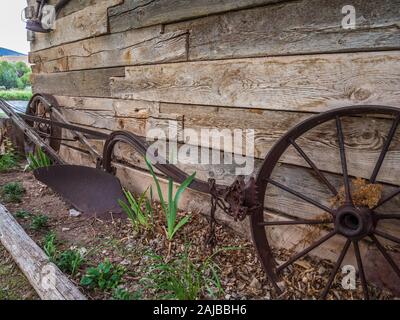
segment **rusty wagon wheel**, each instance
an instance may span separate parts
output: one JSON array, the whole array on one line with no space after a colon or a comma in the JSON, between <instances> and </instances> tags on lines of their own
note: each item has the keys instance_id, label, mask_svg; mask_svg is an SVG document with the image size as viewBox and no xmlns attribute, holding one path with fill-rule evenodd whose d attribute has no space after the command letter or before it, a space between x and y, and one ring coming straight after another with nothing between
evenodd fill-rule
<instances>
[{"instance_id":1,"label":"rusty wagon wheel","mask_svg":"<svg viewBox=\"0 0 400 320\"><path fill-rule=\"evenodd\" d=\"M394 276L400 280L400 267L390 250L399 249L400 238L387 229L398 227L400 218L399 200L400 190L400 176L395 171L400 166L393 164L394 144L399 145L399 136L400 108L377 106L352 106L333 110L308 118L288 131L273 147L263 162L256 179L259 203L264 203L251 216L251 224L253 239L262 264L277 290L282 292L277 284L283 273L289 277L294 270L293 265L303 262L306 257L311 261L310 254L322 249L329 251L326 246L333 240L342 242L334 248L334 263L327 281L318 284L317 288L321 299L326 299L335 283L335 278L345 258L350 257L354 263L365 300L371 296L365 266L368 261L362 254L362 247L374 248ZM272 248L273 237L290 231L293 236L299 230L317 230L317 236L310 239L303 238L294 240L293 250L284 250L284 258L282 262L282 252ZM302 170L302 177L298 179L299 184L290 185L291 175L287 174L292 170ZM279 204L282 195L294 202L291 208ZM315 149L316 144L312 137L324 137L330 144L320 143L319 147ZM371 139L371 131L375 132L378 142L363 145L362 141ZM361 162L366 159L370 165L368 171ZM331 160L326 163L318 163L315 158ZM361 148L361 158L357 157L355 148ZM314 141L314 149L309 148L310 141ZM358 122L365 131L354 126ZM337 164L337 170L330 169ZM389 164L384 171L386 160ZM296 248L301 243L301 249ZM362 173L364 179L359 178Z\"/></svg>"},{"instance_id":2,"label":"rusty wagon wheel","mask_svg":"<svg viewBox=\"0 0 400 320\"><path fill-rule=\"evenodd\" d=\"M40 95L36 94L30 100L26 110L26 114L38 117L49 120L55 120L52 114L51 109L51 105L58 105L56 100L52 96L48 95ZM33 128L51 148L58 152L61 144L62 128L46 123L37 122L37 121L26 120L27 124ZM35 146L25 135L25 152L27 153L35 151Z\"/></svg>"}]
</instances>

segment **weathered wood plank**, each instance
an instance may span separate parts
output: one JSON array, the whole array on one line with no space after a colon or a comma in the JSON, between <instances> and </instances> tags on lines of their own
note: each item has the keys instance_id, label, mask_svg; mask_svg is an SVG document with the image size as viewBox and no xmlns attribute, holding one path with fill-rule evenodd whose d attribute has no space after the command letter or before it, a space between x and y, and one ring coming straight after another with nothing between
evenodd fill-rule
<instances>
[{"instance_id":1,"label":"weathered wood plank","mask_svg":"<svg viewBox=\"0 0 400 320\"><path fill-rule=\"evenodd\" d=\"M86 298L79 290L59 269L55 264L50 262L48 258L41 248L30 238L6 208L0 204L0 239L2 244L9 252L34 289L43 300L86 300Z\"/></svg>"},{"instance_id":2,"label":"weathered wood plank","mask_svg":"<svg viewBox=\"0 0 400 320\"><path fill-rule=\"evenodd\" d=\"M208 0L126 0L122 5L109 9L110 21L110 29L112 33L158 24L163 24L175 21L179 21L185 19L189 19L221 12L254 6L268 4L277 2L280 0L226 0L222 1Z\"/></svg>"},{"instance_id":3,"label":"weathered wood plank","mask_svg":"<svg viewBox=\"0 0 400 320\"><path fill-rule=\"evenodd\" d=\"M220 131L227 129L231 130L230 134L225 131L233 142L234 130L243 130L243 145L241 150L235 150L233 143L213 147L213 148L235 153L246 154L246 144L254 137L254 157L263 159L271 149L277 140L295 125L309 118L313 114L294 112L274 111L257 109L225 108L195 105L188 105L160 103L160 112L168 114L179 114L183 116L185 129L194 130L197 134L199 145L204 146L212 145L210 139L206 136L201 135L202 130L209 129L216 129ZM343 127L345 139L349 173L357 177L369 178L381 151L385 140L392 124L392 119L377 119L369 117L348 117L343 119ZM336 173L342 173L335 122L331 121L317 127L296 141L320 169ZM389 183L400 184L400 169L398 165L400 161L400 130L394 137L377 180ZM309 167L294 148L289 148L280 160L285 163ZM248 129L254 130L254 134L248 137L244 131ZM183 140L186 135L183 131ZM188 139L189 144L193 143Z\"/></svg>"},{"instance_id":4,"label":"weathered wood plank","mask_svg":"<svg viewBox=\"0 0 400 320\"><path fill-rule=\"evenodd\" d=\"M66 108L80 110L101 111L110 116L121 117L139 117L143 115L160 113L159 103L140 100L124 100L120 99L98 98L75 97L61 96L54 96L60 106Z\"/></svg>"},{"instance_id":5,"label":"weathered wood plank","mask_svg":"<svg viewBox=\"0 0 400 320\"><path fill-rule=\"evenodd\" d=\"M68 2L64 8L59 12L58 17L59 18L60 18L64 17L81 10L89 6L95 5L95 4L99 2L99 0L73 0L73 1ZM36 6L37 1L35 0L27 0L28 5L32 6L32 5ZM58 0L48 0L48 4L55 5L60 1ZM101 1L106 1L104 0L100 0Z\"/></svg>"},{"instance_id":6,"label":"weathered wood plank","mask_svg":"<svg viewBox=\"0 0 400 320\"><path fill-rule=\"evenodd\" d=\"M150 64L183 61L187 61L187 34L184 30L160 35L160 27L151 27L146 29L132 30L125 33L118 33L95 38L88 39L36 52L30 54L30 62L34 64L33 68L34 72L38 73L42 72L46 73L99 68L133 65Z\"/></svg>"},{"instance_id":7,"label":"weathered wood plank","mask_svg":"<svg viewBox=\"0 0 400 320\"><path fill-rule=\"evenodd\" d=\"M246 155L247 144L254 138L255 153L246 156L264 159L277 140L291 128L312 115L302 113L248 109L166 104L162 103L159 110L156 104L151 102L130 100L58 97L59 102L63 109L68 120L76 123L101 129L114 130L125 129L144 136L153 128L163 129L168 135L168 124L178 130L179 141L185 141L190 145L195 144L190 140L186 140L187 134L194 132L198 135L196 140L200 146L208 146L221 151ZM345 138L349 173L353 176L358 177L369 178L381 151L384 142L392 123L391 119L377 119L369 117L349 117L343 119L343 127ZM297 140L300 146L321 170L341 174L342 171L335 123L331 121L319 126ZM377 181L395 184L400 184L400 170L398 164L400 160L400 132L394 136ZM310 167L294 148L290 147L280 160L284 163ZM216 129L227 134L231 141L220 145L213 145L215 134L208 136L200 135L206 129ZM239 151L233 144L233 130L243 130L250 129L254 130L254 134L247 136L243 132L243 147Z\"/></svg>"},{"instance_id":8,"label":"weathered wood plank","mask_svg":"<svg viewBox=\"0 0 400 320\"><path fill-rule=\"evenodd\" d=\"M243 59L221 61L178 63L155 66L126 67L126 78L116 78L111 80L112 96L127 99L138 99L164 102L281 110L319 112L330 108L358 104L377 104L398 106L400 99L398 84L400 77L400 51L387 52L359 53Z\"/></svg>"},{"instance_id":9,"label":"weathered wood plank","mask_svg":"<svg viewBox=\"0 0 400 320\"><path fill-rule=\"evenodd\" d=\"M31 51L36 51L66 43L75 41L91 37L99 36L108 33L108 21L107 8L123 3L123 0L105 0L96 3L96 4L88 7L57 20L56 29L50 33L36 33L35 40L31 44Z\"/></svg>"},{"instance_id":10,"label":"weathered wood plank","mask_svg":"<svg viewBox=\"0 0 400 320\"><path fill-rule=\"evenodd\" d=\"M356 9L357 19L355 29L343 29L341 9L350 3L345 0L306 0L289 2L252 9L226 13L166 26L166 32L181 30L189 30L189 60L204 60L234 58L240 57L302 54L369 50L400 49L400 29L398 25L400 13L400 0L382 0L372 1L356 0L351 3Z\"/></svg>"},{"instance_id":11,"label":"weathered wood plank","mask_svg":"<svg viewBox=\"0 0 400 320\"><path fill-rule=\"evenodd\" d=\"M124 75L124 68L111 68L107 69L100 69L48 74L32 74L33 92L38 93L46 93L54 95L95 97L110 97L111 95L109 81L110 83L110 77L120 77Z\"/></svg>"}]
</instances>

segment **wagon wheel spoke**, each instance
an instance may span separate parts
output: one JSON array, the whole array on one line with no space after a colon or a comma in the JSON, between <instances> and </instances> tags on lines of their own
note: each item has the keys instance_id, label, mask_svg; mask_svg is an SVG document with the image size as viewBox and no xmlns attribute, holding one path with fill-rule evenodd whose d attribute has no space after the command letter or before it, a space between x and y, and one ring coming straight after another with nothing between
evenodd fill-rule
<instances>
[{"instance_id":1,"label":"wagon wheel spoke","mask_svg":"<svg viewBox=\"0 0 400 320\"><path fill-rule=\"evenodd\" d=\"M353 245L357 262L359 272L361 283L363 290L365 300L369 300L369 296L368 285L366 280L365 273L363 265L359 247L358 241L353 241Z\"/></svg>"},{"instance_id":2,"label":"wagon wheel spoke","mask_svg":"<svg viewBox=\"0 0 400 320\"><path fill-rule=\"evenodd\" d=\"M279 266L276 270L277 273L279 273L284 269L293 263L307 254L311 251L319 246L325 242L336 234L336 233L335 229L317 241L315 242L310 246L297 254L290 259L286 262Z\"/></svg>"},{"instance_id":3,"label":"wagon wheel spoke","mask_svg":"<svg viewBox=\"0 0 400 320\"><path fill-rule=\"evenodd\" d=\"M335 216L335 212L331 209L316 201L292 189L283 185L278 182L271 179L266 179L268 182L277 187L287 192L292 194L305 201Z\"/></svg>"},{"instance_id":4,"label":"wagon wheel spoke","mask_svg":"<svg viewBox=\"0 0 400 320\"><path fill-rule=\"evenodd\" d=\"M345 194L345 204L349 205L352 204L352 199L351 195L350 182L348 174L347 163L345 149L343 133L342 124L339 116L336 116L336 125L338 138L340 155L342 170L344 180Z\"/></svg>"},{"instance_id":5,"label":"wagon wheel spoke","mask_svg":"<svg viewBox=\"0 0 400 320\"><path fill-rule=\"evenodd\" d=\"M400 239L398 238L381 231L377 230L375 230L374 233L379 236L386 239L397 243L400 244Z\"/></svg>"},{"instance_id":6,"label":"wagon wheel spoke","mask_svg":"<svg viewBox=\"0 0 400 320\"><path fill-rule=\"evenodd\" d=\"M294 140L291 139L289 140L292 145L310 166L314 171L322 182L326 185L331 192L336 196L338 193L336 189L328 180L325 176L318 168L315 164L307 155L304 151Z\"/></svg>"},{"instance_id":7,"label":"wagon wheel spoke","mask_svg":"<svg viewBox=\"0 0 400 320\"><path fill-rule=\"evenodd\" d=\"M346 254L351 243L351 240L348 239L345 244L336 263L331 273L327 284L324 289L323 293L321 295L321 299L323 299L325 300L330 289L340 266L341 265Z\"/></svg>"},{"instance_id":8,"label":"wagon wheel spoke","mask_svg":"<svg viewBox=\"0 0 400 320\"><path fill-rule=\"evenodd\" d=\"M394 120L388 134L388 136L383 146L382 150L380 154L377 162L374 168L373 172L371 176L370 181L372 184L375 183L377 177L386 155L396 131L400 121L400 115L398 115Z\"/></svg>"},{"instance_id":9,"label":"wagon wheel spoke","mask_svg":"<svg viewBox=\"0 0 400 320\"><path fill-rule=\"evenodd\" d=\"M400 188L393 190L391 193L384 198L380 200L376 206L371 209L374 210L376 209L385 203L389 201L396 196L400 194Z\"/></svg>"},{"instance_id":10,"label":"wagon wheel spoke","mask_svg":"<svg viewBox=\"0 0 400 320\"><path fill-rule=\"evenodd\" d=\"M400 214L376 214L375 217L379 220L398 219L400 219Z\"/></svg>"},{"instance_id":11,"label":"wagon wheel spoke","mask_svg":"<svg viewBox=\"0 0 400 320\"><path fill-rule=\"evenodd\" d=\"M270 226L289 225L313 225L326 224L333 223L333 221L331 220L307 220L301 219L303 220L298 220L278 221L266 221L259 223L259 226Z\"/></svg>"},{"instance_id":12,"label":"wagon wheel spoke","mask_svg":"<svg viewBox=\"0 0 400 320\"><path fill-rule=\"evenodd\" d=\"M393 270L397 275L400 279L400 270L399 268L390 255L387 251L374 235L370 235L370 237L386 260Z\"/></svg>"}]
</instances>

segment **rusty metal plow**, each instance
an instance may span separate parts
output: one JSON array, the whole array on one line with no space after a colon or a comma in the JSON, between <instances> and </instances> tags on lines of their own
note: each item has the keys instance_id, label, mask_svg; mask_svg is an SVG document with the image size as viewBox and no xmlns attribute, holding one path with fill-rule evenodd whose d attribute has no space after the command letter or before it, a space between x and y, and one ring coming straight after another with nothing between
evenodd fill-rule
<instances>
[{"instance_id":1,"label":"rusty metal plow","mask_svg":"<svg viewBox=\"0 0 400 320\"><path fill-rule=\"evenodd\" d=\"M395 246L400 244L400 238L380 229L382 220L386 224L400 219L400 211L395 201L391 206L393 212L383 213L392 199L400 195L400 183L392 183L373 206L360 203L354 196L354 192L348 168L351 162L346 151L346 140L343 125L347 119L363 121L370 115L386 120L388 126L379 136L385 136L381 149L376 151L377 159L366 182L371 185L375 184L400 123L400 108L377 106L350 106L332 110L312 116L292 128L275 143L257 171L249 178L239 176L231 186L217 185L214 180L204 181L196 179L191 183L190 188L211 195L211 219L209 244L215 243L213 232L215 211L219 208L225 213L240 221L249 218L254 244L262 266L277 292L281 294L281 289L278 285L280 275L285 272L293 272L291 266L334 237L341 237L345 239L343 247L338 249L337 258L333 265L330 275L321 291L321 298L327 298L339 269L352 247L365 300L371 297L361 249L366 240L376 248L395 276L400 280L400 270L399 265L382 241L387 242ZM50 95L36 95L31 99L26 115L16 114L6 102L0 100L0 107L25 134L29 141L42 148L55 161L56 165L46 168L35 170L34 174L39 180L48 185L63 196L77 208L88 213L103 214L110 211L121 212L115 200L123 197L121 186L113 168L113 153L115 145L120 142L128 144L145 157L148 146L144 139L130 132L122 131L113 132L109 135L71 124L61 114L56 100ZM338 156L342 173L335 176L319 168L310 155L300 144L300 139L314 129L327 124L333 125L332 131L338 147ZM322 231L320 238L309 243L300 251L294 253L284 261L271 249L267 236L270 229L317 226ZM281 165L281 161L288 149L294 151L309 167L307 172L311 172L315 181L308 191L285 184L285 180L275 178L274 173ZM97 168L91 168L65 164L57 152L62 136L59 128L72 131L75 140L79 141L88 148L89 153L97 164ZM301 201L305 208L314 208L324 214L324 219L311 216L309 209L301 214L310 216L302 219L289 212L276 212L272 219L266 213L266 208L270 213L269 203L264 203L271 187L289 195L297 201ZM158 170L178 183L184 182L188 175L176 166L163 162L167 164L154 164ZM105 139L103 154L99 155L90 145L90 138ZM330 199L313 199L311 191L317 189L317 183L319 189L324 187ZM343 200L336 206L327 204L331 198L339 198Z\"/></svg>"}]
</instances>

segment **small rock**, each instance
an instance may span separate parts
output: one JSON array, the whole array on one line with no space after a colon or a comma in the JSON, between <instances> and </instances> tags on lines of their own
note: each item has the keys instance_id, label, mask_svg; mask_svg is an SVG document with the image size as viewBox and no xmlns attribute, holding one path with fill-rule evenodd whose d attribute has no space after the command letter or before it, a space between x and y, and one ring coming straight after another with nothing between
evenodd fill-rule
<instances>
[{"instance_id":1,"label":"small rock","mask_svg":"<svg viewBox=\"0 0 400 320\"><path fill-rule=\"evenodd\" d=\"M308 279L305 275L302 279L302 282L306 284L308 281Z\"/></svg>"},{"instance_id":2,"label":"small rock","mask_svg":"<svg viewBox=\"0 0 400 320\"><path fill-rule=\"evenodd\" d=\"M82 213L74 209L70 209L69 212L69 216L72 217L79 217L81 214Z\"/></svg>"},{"instance_id":3,"label":"small rock","mask_svg":"<svg viewBox=\"0 0 400 320\"><path fill-rule=\"evenodd\" d=\"M78 248L78 252L79 252L81 256L85 256L88 250L84 247L83 247L79 249Z\"/></svg>"},{"instance_id":4,"label":"small rock","mask_svg":"<svg viewBox=\"0 0 400 320\"><path fill-rule=\"evenodd\" d=\"M261 289L262 285L261 287L261 284L257 278L253 278L253 279L250 284L250 287L258 290Z\"/></svg>"},{"instance_id":5,"label":"small rock","mask_svg":"<svg viewBox=\"0 0 400 320\"><path fill-rule=\"evenodd\" d=\"M62 230L60 231L65 232L70 231L70 228L62 228Z\"/></svg>"},{"instance_id":6,"label":"small rock","mask_svg":"<svg viewBox=\"0 0 400 320\"><path fill-rule=\"evenodd\" d=\"M322 266L318 269L318 274L321 275L325 274L326 272L326 268Z\"/></svg>"},{"instance_id":7,"label":"small rock","mask_svg":"<svg viewBox=\"0 0 400 320\"><path fill-rule=\"evenodd\" d=\"M285 290L286 286L285 282L283 281L279 281L281 282L277 282L278 287L283 291Z\"/></svg>"},{"instance_id":8,"label":"small rock","mask_svg":"<svg viewBox=\"0 0 400 320\"><path fill-rule=\"evenodd\" d=\"M131 264L131 261L127 259L125 259L121 261L120 264L123 265L127 266L127 265Z\"/></svg>"}]
</instances>

